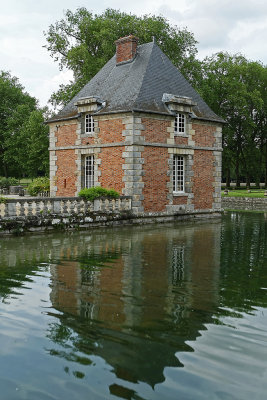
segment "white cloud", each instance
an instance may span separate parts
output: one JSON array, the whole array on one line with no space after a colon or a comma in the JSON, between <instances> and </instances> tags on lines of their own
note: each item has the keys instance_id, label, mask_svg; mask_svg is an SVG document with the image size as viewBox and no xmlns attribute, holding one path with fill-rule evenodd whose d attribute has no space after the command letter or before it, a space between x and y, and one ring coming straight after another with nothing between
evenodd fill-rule
<instances>
[{"instance_id":1,"label":"white cloud","mask_svg":"<svg viewBox=\"0 0 267 400\"><path fill-rule=\"evenodd\" d=\"M175 3L169 0L158 9L161 13L168 17L171 22L179 26L187 27L194 35L198 42L199 54L201 58L219 51L227 51L232 53L241 52L249 58L260 60L267 63L266 41L267 33L267 2L262 0L220 0L220 2L213 0L188 0L185 7L181 8L179 2Z\"/></svg>"},{"instance_id":2,"label":"white cloud","mask_svg":"<svg viewBox=\"0 0 267 400\"><path fill-rule=\"evenodd\" d=\"M36 88L31 92L33 96L39 99L40 105L42 106L46 105L52 93L58 90L61 83L62 84L67 84L73 79L73 75L71 71L62 71L55 75L50 78L42 79L38 79L34 81L29 81L29 85Z\"/></svg>"}]
</instances>

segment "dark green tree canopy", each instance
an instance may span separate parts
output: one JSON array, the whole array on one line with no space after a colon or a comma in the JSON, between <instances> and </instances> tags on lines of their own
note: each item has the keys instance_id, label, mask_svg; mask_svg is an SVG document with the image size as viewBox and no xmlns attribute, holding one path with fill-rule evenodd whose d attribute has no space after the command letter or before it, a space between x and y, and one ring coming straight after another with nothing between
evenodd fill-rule
<instances>
[{"instance_id":1,"label":"dark green tree canopy","mask_svg":"<svg viewBox=\"0 0 267 400\"><path fill-rule=\"evenodd\" d=\"M56 105L66 104L81 88L87 82L94 76L115 53L115 42L118 38L133 34L139 38L139 44L150 42L155 39L163 51L187 78L191 78L197 50L196 45L197 43L193 35L185 29L181 29L176 26L171 26L167 20L161 16L153 16L147 15L140 17L111 9L108 9L99 15L93 13L84 8L79 8L74 12L67 10L64 18L49 27L48 31L45 34L47 42L46 48L50 53L54 60L58 62L61 69L65 67L73 71L75 81L66 86L62 85L57 93L53 93L50 101Z\"/></svg>"},{"instance_id":2,"label":"dark green tree canopy","mask_svg":"<svg viewBox=\"0 0 267 400\"><path fill-rule=\"evenodd\" d=\"M232 55L221 52L205 59L202 64L202 80L198 88L202 96L205 100L215 112L224 118L227 123L223 129L223 170L224 176L227 180L229 185L231 176L235 178L238 186L239 185L241 177L246 179L248 186L252 180L257 182L266 180L267 158L267 129L266 125L267 119L266 113L267 85L267 69L259 62L250 61L240 54Z\"/></svg>"},{"instance_id":3,"label":"dark green tree canopy","mask_svg":"<svg viewBox=\"0 0 267 400\"><path fill-rule=\"evenodd\" d=\"M0 71L0 175L21 177L23 174L29 176L35 176L39 171L44 172L48 164L48 128L43 125L44 119L42 110L38 110L37 104L37 100L26 92L16 77L11 76L10 72Z\"/></svg>"}]
</instances>

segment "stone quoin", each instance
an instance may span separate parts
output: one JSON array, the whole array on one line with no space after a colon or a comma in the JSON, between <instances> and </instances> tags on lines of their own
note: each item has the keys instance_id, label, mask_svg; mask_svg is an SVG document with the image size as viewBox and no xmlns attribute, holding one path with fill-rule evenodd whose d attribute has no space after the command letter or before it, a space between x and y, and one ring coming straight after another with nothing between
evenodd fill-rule
<instances>
[{"instance_id":1,"label":"stone quoin","mask_svg":"<svg viewBox=\"0 0 267 400\"><path fill-rule=\"evenodd\" d=\"M195 213L208 212L215 213L221 210L221 154L222 150L221 133L223 120L213 112L162 51L154 41L138 46L138 40L134 35L116 40L116 54L83 88L58 114L47 121L50 127L50 166L51 196L75 197L83 187L100 186L114 189L123 195L132 197L132 211L137 214L144 213Z\"/></svg>"}]
</instances>

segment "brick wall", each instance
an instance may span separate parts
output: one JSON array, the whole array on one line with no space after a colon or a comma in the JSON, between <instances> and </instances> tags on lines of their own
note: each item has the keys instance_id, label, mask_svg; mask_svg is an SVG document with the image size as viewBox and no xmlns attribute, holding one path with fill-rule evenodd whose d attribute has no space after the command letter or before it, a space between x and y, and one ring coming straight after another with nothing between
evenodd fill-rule
<instances>
[{"instance_id":1,"label":"brick wall","mask_svg":"<svg viewBox=\"0 0 267 400\"><path fill-rule=\"evenodd\" d=\"M177 145L187 145L188 143L188 139L189 138L185 137L174 136L174 143Z\"/></svg>"},{"instance_id":2,"label":"brick wall","mask_svg":"<svg viewBox=\"0 0 267 400\"><path fill-rule=\"evenodd\" d=\"M65 125L59 126L58 130L56 132L57 143L55 144L58 146L71 146L75 145L75 142L77 138L77 133L76 135L77 128L77 124L68 124L70 125Z\"/></svg>"},{"instance_id":3,"label":"brick wall","mask_svg":"<svg viewBox=\"0 0 267 400\"><path fill-rule=\"evenodd\" d=\"M193 170L194 173L192 190L194 194L193 202L195 209L211 209L214 201L213 197L214 189L214 157L212 151L199 150L195 150L194 157L193 156L194 161Z\"/></svg>"},{"instance_id":4,"label":"brick wall","mask_svg":"<svg viewBox=\"0 0 267 400\"><path fill-rule=\"evenodd\" d=\"M99 132L98 137L100 140L102 144L109 143L115 143L119 142L124 141L124 137L122 135L123 130L125 130L125 124L123 124L122 119L118 118L119 119L101 120L99 122Z\"/></svg>"},{"instance_id":5,"label":"brick wall","mask_svg":"<svg viewBox=\"0 0 267 400\"><path fill-rule=\"evenodd\" d=\"M58 189L56 195L59 196L66 196L68 197L75 196L76 190L76 162L75 164L76 157L75 150L62 150L60 151L56 151L57 160L56 163L57 168L56 179L56 185Z\"/></svg>"},{"instance_id":6,"label":"brick wall","mask_svg":"<svg viewBox=\"0 0 267 400\"><path fill-rule=\"evenodd\" d=\"M135 167L134 162L132 166L125 164L125 146L99 147L99 154L94 156L99 174L98 182L102 187L113 188L121 194L126 190L125 181L129 187L133 182L133 191L131 195L135 196L137 202L136 189L137 185L144 185L143 191L139 190L141 197L137 200L142 203L145 212L149 211L156 212L165 211L165 206L170 204L179 205L192 203L195 209L212 209L214 202L214 193L215 171L214 167L215 159L212 151L194 150L193 161L194 163L187 178L188 182L189 193L193 193L192 197L182 196L173 196L170 188L171 174L171 167L168 163L169 155L167 147L141 146L143 150L136 150L134 157L140 157L139 163ZM121 117L113 116L109 119L99 117L96 131L93 137L81 137L81 145L120 143L126 139L125 134L132 135L143 135L145 142L164 144L170 143L167 139L172 140L170 137L173 127L172 121L168 118L147 116L140 117L140 133L136 134L136 124L131 121L131 117ZM75 196L77 188L77 167L75 150L56 151L56 183L57 189L56 196ZM195 132L194 141L196 146L212 147L216 145L216 139L214 135L216 131L216 124L197 122L192 124L192 128ZM56 132L57 139L56 146L73 146L77 140L77 124L72 123L68 125L62 125ZM172 144L179 145L188 145L188 138L176 136ZM180 149L179 155L188 154L186 150ZM127 168L128 175L124 175Z\"/></svg>"},{"instance_id":7,"label":"brick wall","mask_svg":"<svg viewBox=\"0 0 267 400\"><path fill-rule=\"evenodd\" d=\"M148 142L161 143L167 143L167 138L169 137L169 133L167 133L167 128L171 126L171 121L169 120L164 120L148 118L142 118L142 123L144 126L144 130L143 137L144 135L146 141Z\"/></svg>"},{"instance_id":8,"label":"brick wall","mask_svg":"<svg viewBox=\"0 0 267 400\"><path fill-rule=\"evenodd\" d=\"M192 128L196 133L194 137L195 143L196 146L200 146L211 147L215 145L215 138L214 134L216 131L216 126L214 125L210 125L194 123L193 125L192 123Z\"/></svg>"},{"instance_id":9,"label":"brick wall","mask_svg":"<svg viewBox=\"0 0 267 400\"><path fill-rule=\"evenodd\" d=\"M123 169L124 159L122 155L126 147L122 146L120 147L114 147L102 148L100 152L99 157L100 162L99 169L101 173L99 180L101 186L107 188L113 188L121 194L122 194L122 190L125 186L123 179L124 171ZM99 120L99 129L98 138L101 144L124 142L124 138L121 133L125 130L125 124L123 124L122 118L115 118L117 119L103 120Z\"/></svg>"},{"instance_id":10,"label":"brick wall","mask_svg":"<svg viewBox=\"0 0 267 400\"><path fill-rule=\"evenodd\" d=\"M186 196L173 196L173 205L186 205L188 201L188 197Z\"/></svg>"},{"instance_id":11,"label":"brick wall","mask_svg":"<svg viewBox=\"0 0 267 400\"><path fill-rule=\"evenodd\" d=\"M144 211L161 211L165 210L165 207L168 202L167 196L169 192L167 185L171 178L167 175L168 169L168 148L150 147L145 147L144 152L141 154L144 159L143 169L144 173L143 179L144 185L143 193L144 199L143 201Z\"/></svg>"},{"instance_id":12,"label":"brick wall","mask_svg":"<svg viewBox=\"0 0 267 400\"><path fill-rule=\"evenodd\" d=\"M122 194L122 190L125 186L123 179L124 172L123 168L124 162L124 157L123 159L122 154L126 148L123 146L120 147L102 148L99 155L100 163L99 169L101 173L99 180L101 186L108 189L112 188Z\"/></svg>"},{"instance_id":13,"label":"brick wall","mask_svg":"<svg viewBox=\"0 0 267 400\"><path fill-rule=\"evenodd\" d=\"M81 144L84 145L90 145L95 144L95 138L93 137L82 137L81 140Z\"/></svg>"}]
</instances>

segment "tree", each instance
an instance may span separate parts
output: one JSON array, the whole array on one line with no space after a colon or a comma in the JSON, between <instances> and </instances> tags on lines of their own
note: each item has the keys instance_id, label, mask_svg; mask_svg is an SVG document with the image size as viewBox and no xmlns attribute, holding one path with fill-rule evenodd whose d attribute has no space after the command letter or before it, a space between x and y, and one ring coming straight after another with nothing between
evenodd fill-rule
<instances>
[{"instance_id":1,"label":"tree","mask_svg":"<svg viewBox=\"0 0 267 400\"><path fill-rule=\"evenodd\" d=\"M27 93L26 93L16 77L12 77L9 72L1 71L0 74L0 168L6 177L9 172L16 169L16 159L9 160L8 153L10 156L11 148L15 151L18 145L16 135L20 127L34 109L36 106L36 99L32 97Z\"/></svg>"},{"instance_id":2,"label":"tree","mask_svg":"<svg viewBox=\"0 0 267 400\"><path fill-rule=\"evenodd\" d=\"M24 165L24 169L26 176L31 177L35 177L39 175L48 175L49 171L49 155L48 151L49 143L49 127L44 124L45 119L44 115L46 110L35 110L30 114L29 118L23 125L20 134L26 156L22 157L22 165Z\"/></svg>"},{"instance_id":3,"label":"tree","mask_svg":"<svg viewBox=\"0 0 267 400\"><path fill-rule=\"evenodd\" d=\"M79 8L74 12L67 10L64 18L49 27L45 34L47 42L46 47L55 61L59 63L60 69L67 68L73 71L74 81L67 85L61 85L60 90L52 95L50 101L56 106L65 104L94 76L115 53L114 41L121 37L131 34L138 36L140 44L152 41L153 36L161 48L188 79L192 80L195 74L199 72L199 65L195 58L197 52L196 43L193 34L184 29L173 26L162 16L151 16L147 15L140 17L111 9L108 9L99 15L94 15L85 8Z\"/></svg>"},{"instance_id":4,"label":"tree","mask_svg":"<svg viewBox=\"0 0 267 400\"><path fill-rule=\"evenodd\" d=\"M231 177L235 177L237 186L240 186L241 175L245 176L248 187L252 178L258 182L263 174L263 153L266 146L266 68L259 63L249 61L241 55L234 55L232 56L227 53L218 53L204 60L203 65L203 80L201 81L199 89L203 97L210 106L216 113L224 118L227 123L223 128L223 175L226 179L227 186L229 186Z\"/></svg>"},{"instance_id":5,"label":"tree","mask_svg":"<svg viewBox=\"0 0 267 400\"><path fill-rule=\"evenodd\" d=\"M48 129L44 124L44 119L43 115L45 110L38 110L37 106L37 102L35 98L26 93L16 77L12 77L9 72L0 72L0 175L21 177L26 175L34 177L39 173L45 173L48 168Z\"/></svg>"}]
</instances>

